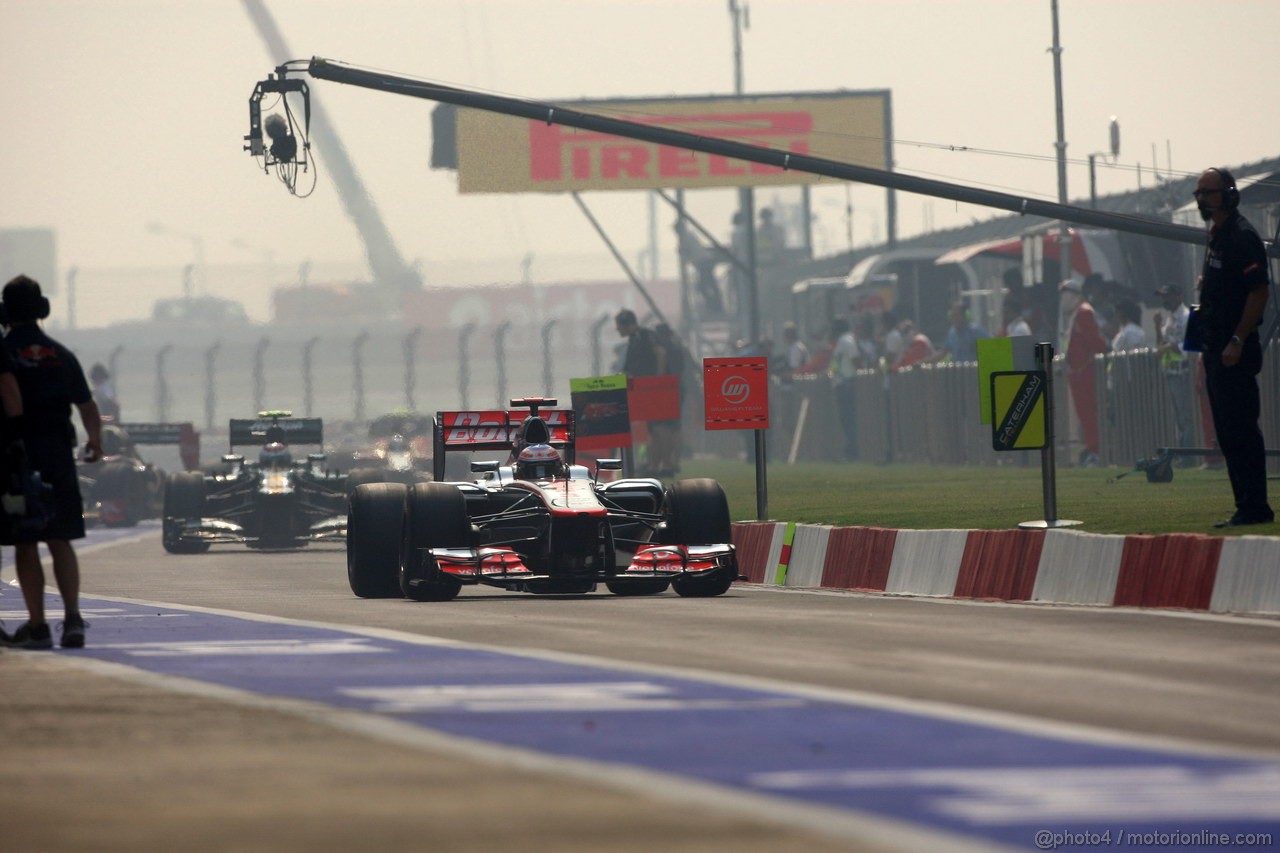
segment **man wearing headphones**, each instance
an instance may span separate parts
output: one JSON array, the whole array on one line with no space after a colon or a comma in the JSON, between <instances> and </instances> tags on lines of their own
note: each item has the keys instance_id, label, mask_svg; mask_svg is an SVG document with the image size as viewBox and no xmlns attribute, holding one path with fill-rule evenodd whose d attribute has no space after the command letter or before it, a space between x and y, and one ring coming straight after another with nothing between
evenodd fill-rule
<instances>
[{"instance_id":1,"label":"man wearing headphones","mask_svg":"<svg viewBox=\"0 0 1280 853\"><path fill-rule=\"evenodd\" d=\"M30 464L53 489L54 516L41 532L6 534L2 544L15 544L16 571L30 619L7 639L7 644L27 648L51 648L53 640L44 612L44 575L37 544L44 541L52 557L54 576L65 607L61 646L80 649L85 643L85 625L79 611L79 566L71 541L84 537L83 508L73 454L76 436L71 420L71 406L77 407L87 437L85 460L93 463L102 457L100 416L79 362L69 350L45 334L37 322L49 316L50 307L37 282L23 275L5 284L1 295L11 328L2 343L13 360L24 409L22 436Z\"/></svg>"},{"instance_id":2,"label":"man wearing headphones","mask_svg":"<svg viewBox=\"0 0 1280 853\"><path fill-rule=\"evenodd\" d=\"M1257 378L1263 364L1259 328L1269 293L1269 263L1264 244L1253 225L1238 212L1239 194L1233 175L1224 168L1209 168L1200 175L1194 194L1202 219L1211 224L1199 286L1199 313L1203 331L1203 360L1207 390L1219 445L1225 458L1236 504L1236 514L1214 526L1223 527L1272 523L1275 516L1267 501L1264 441L1259 425L1261 406Z\"/></svg>"}]
</instances>

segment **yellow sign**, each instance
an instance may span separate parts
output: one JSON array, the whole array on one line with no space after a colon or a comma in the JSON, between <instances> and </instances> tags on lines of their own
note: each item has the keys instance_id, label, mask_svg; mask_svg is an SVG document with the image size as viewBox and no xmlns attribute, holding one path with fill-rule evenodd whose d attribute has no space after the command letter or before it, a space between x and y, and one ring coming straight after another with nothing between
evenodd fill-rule
<instances>
[{"instance_id":1,"label":"yellow sign","mask_svg":"<svg viewBox=\"0 0 1280 853\"><path fill-rule=\"evenodd\" d=\"M457 109L456 131L459 189L462 193L499 192L551 192L796 185L832 180L821 176L714 155L481 110ZM889 169L889 92L888 91L726 98L710 98L569 103L567 107L636 123L748 143L795 154L822 157L878 169Z\"/></svg>"},{"instance_id":2,"label":"yellow sign","mask_svg":"<svg viewBox=\"0 0 1280 853\"><path fill-rule=\"evenodd\" d=\"M993 448L997 451L1006 451L1042 448L1046 445L1045 404L1046 374L1042 371L1024 371L1020 372L996 372L991 374L991 389L993 436Z\"/></svg>"}]
</instances>

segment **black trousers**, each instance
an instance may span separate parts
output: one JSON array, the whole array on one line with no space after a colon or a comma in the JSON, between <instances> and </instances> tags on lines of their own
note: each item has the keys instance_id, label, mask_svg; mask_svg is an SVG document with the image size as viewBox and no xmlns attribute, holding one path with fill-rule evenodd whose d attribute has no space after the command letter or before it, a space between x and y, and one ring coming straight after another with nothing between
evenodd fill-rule
<instances>
[{"instance_id":1,"label":"black trousers","mask_svg":"<svg viewBox=\"0 0 1280 853\"><path fill-rule=\"evenodd\" d=\"M1237 515L1250 519L1266 519L1272 515L1267 498L1265 445L1259 422L1261 411L1260 394L1257 377L1261 369L1262 357L1259 338L1256 333L1249 336L1244 343L1240 360L1232 368L1222 365L1220 352L1205 352L1203 360L1207 391L1218 442L1225 459L1235 501Z\"/></svg>"}]
</instances>

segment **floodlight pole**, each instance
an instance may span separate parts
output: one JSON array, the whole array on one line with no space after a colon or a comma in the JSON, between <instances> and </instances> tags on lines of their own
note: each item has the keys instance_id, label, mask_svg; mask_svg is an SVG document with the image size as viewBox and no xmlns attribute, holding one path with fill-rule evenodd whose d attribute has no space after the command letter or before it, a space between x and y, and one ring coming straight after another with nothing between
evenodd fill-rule
<instances>
[{"instance_id":1,"label":"floodlight pole","mask_svg":"<svg viewBox=\"0 0 1280 853\"><path fill-rule=\"evenodd\" d=\"M165 344L157 351L155 359L156 364L155 397L156 419L161 422L166 421L168 417L168 387L165 375L165 360L172 348L172 344Z\"/></svg>"},{"instance_id":2,"label":"floodlight pole","mask_svg":"<svg viewBox=\"0 0 1280 853\"><path fill-rule=\"evenodd\" d=\"M554 318L544 324L541 330L544 394L548 397L552 395L553 376L552 361L551 334L557 322Z\"/></svg>"},{"instance_id":3,"label":"floodlight pole","mask_svg":"<svg viewBox=\"0 0 1280 853\"><path fill-rule=\"evenodd\" d=\"M416 380L415 363L417 342L424 328L419 325L406 334L402 345L404 357L404 379L406 406L411 411L415 409L415 390Z\"/></svg>"},{"instance_id":4,"label":"floodlight pole","mask_svg":"<svg viewBox=\"0 0 1280 853\"><path fill-rule=\"evenodd\" d=\"M457 342L458 354L458 387L463 410L469 409L469 396L468 391L470 384L469 351L469 339L475 330L476 324L472 322L464 325L459 329Z\"/></svg>"},{"instance_id":5,"label":"floodlight pole","mask_svg":"<svg viewBox=\"0 0 1280 853\"><path fill-rule=\"evenodd\" d=\"M310 418L313 414L313 351L320 339L313 336L304 343L302 351L303 392L304 396L304 413Z\"/></svg>"},{"instance_id":6,"label":"floodlight pole","mask_svg":"<svg viewBox=\"0 0 1280 853\"><path fill-rule=\"evenodd\" d=\"M368 330L361 330L355 337L352 342L353 389L355 397L355 420L362 425L365 421L365 394L363 368L363 348L369 338Z\"/></svg>"},{"instance_id":7,"label":"floodlight pole","mask_svg":"<svg viewBox=\"0 0 1280 853\"><path fill-rule=\"evenodd\" d=\"M269 345L269 337L264 336L259 341L255 349L253 364L253 391L255 411L262 411L265 407L265 352Z\"/></svg>"},{"instance_id":8,"label":"floodlight pole","mask_svg":"<svg viewBox=\"0 0 1280 853\"><path fill-rule=\"evenodd\" d=\"M204 354L205 368L205 426L209 431L214 428L215 407L216 403L215 368L215 361L221 346L221 340L219 339L206 349Z\"/></svg>"},{"instance_id":9,"label":"floodlight pole","mask_svg":"<svg viewBox=\"0 0 1280 853\"><path fill-rule=\"evenodd\" d=\"M495 335L495 355L497 376L496 378L498 395L497 406L504 409L510 404L507 395L506 357L505 338L511 326L511 321L504 321L497 327Z\"/></svg>"}]
</instances>

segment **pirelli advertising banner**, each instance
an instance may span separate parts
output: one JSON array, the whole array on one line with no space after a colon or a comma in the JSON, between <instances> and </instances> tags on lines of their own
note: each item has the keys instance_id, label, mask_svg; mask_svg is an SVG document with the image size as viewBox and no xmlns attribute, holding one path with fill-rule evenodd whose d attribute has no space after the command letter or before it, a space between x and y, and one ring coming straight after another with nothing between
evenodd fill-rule
<instances>
[{"instance_id":1,"label":"pirelli advertising banner","mask_svg":"<svg viewBox=\"0 0 1280 853\"><path fill-rule=\"evenodd\" d=\"M459 192L466 193L508 193L735 187L807 184L830 179L770 166L480 110L459 108L456 115L456 148ZM687 99L571 102L564 106L613 118L750 143L786 152L829 158L872 168L888 169L891 131L889 91L870 91Z\"/></svg>"}]
</instances>

